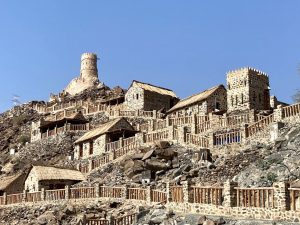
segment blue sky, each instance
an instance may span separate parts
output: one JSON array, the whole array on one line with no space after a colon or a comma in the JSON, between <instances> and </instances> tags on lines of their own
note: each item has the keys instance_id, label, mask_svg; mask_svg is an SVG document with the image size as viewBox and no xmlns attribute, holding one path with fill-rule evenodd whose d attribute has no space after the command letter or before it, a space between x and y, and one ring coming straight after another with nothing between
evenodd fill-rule
<instances>
[{"instance_id":1,"label":"blue sky","mask_svg":"<svg viewBox=\"0 0 300 225\"><path fill-rule=\"evenodd\" d=\"M65 88L69 81L79 74L80 56L83 52L96 52L99 57L98 67L100 80L111 87L118 85L127 88L133 79L151 83L172 89L181 97L185 97L215 85L225 82L226 72L245 66L254 67L267 73L270 77L272 91L281 101L292 102L291 97L300 86L300 76L297 70L300 64L300 1L258 0L218 0L191 0L187 1L165 0L143 0L111 1L93 0L86 1L80 0L55 0L33 1L1 0L0 5L0 73L1 80L0 97L0 112L12 107L11 99L14 94L21 96L21 102L33 100L47 100L50 93L57 93Z\"/></svg>"}]
</instances>

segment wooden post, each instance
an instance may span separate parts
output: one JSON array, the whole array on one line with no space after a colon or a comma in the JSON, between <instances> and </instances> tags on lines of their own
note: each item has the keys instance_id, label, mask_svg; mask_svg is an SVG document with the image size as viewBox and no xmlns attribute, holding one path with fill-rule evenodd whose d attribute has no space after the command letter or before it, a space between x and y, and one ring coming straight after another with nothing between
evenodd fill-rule
<instances>
[{"instance_id":1,"label":"wooden post","mask_svg":"<svg viewBox=\"0 0 300 225\"><path fill-rule=\"evenodd\" d=\"M23 197L22 201L24 204L27 200L27 193L28 191L27 190L23 190Z\"/></svg>"},{"instance_id":2,"label":"wooden post","mask_svg":"<svg viewBox=\"0 0 300 225\"><path fill-rule=\"evenodd\" d=\"M100 192L100 185L101 184L97 183L95 185L95 194L96 198L100 198L101 197Z\"/></svg>"},{"instance_id":3,"label":"wooden post","mask_svg":"<svg viewBox=\"0 0 300 225\"><path fill-rule=\"evenodd\" d=\"M69 200L70 198L70 187L71 186L67 185L65 187L65 200Z\"/></svg>"},{"instance_id":4,"label":"wooden post","mask_svg":"<svg viewBox=\"0 0 300 225\"><path fill-rule=\"evenodd\" d=\"M7 193L5 191L3 194L3 199L4 203L2 204L7 205Z\"/></svg>"},{"instance_id":5,"label":"wooden post","mask_svg":"<svg viewBox=\"0 0 300 225\"><path fill-rule=\"evenodd\" d=\"M46 199L45 190L43 187L41 190L41 201L45 201Z\"/></svg>"}]
</instances>

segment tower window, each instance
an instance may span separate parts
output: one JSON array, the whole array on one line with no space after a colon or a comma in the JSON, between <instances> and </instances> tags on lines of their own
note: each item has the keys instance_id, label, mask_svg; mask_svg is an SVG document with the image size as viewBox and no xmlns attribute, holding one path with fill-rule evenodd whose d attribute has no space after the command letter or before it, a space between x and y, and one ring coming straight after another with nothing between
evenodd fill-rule
<instances>
[{"instance_id":1,"label":"tower window","mask_svg":"<svg viewBox=\"0 0 300 225\"><path fill-rule=\"evenodd\" d=\"M242 92L241 97L241 103L244 104L244 94Z\"/></svg>"},{"instance_id":2,"label":"tower window","mask_svg":"<svg viewBox=\"0 0 300 225\"><path fill-rule=\"evenodd\" d=\"M139 94L136 94L136 98L138 101L139 97Z\"/></svg>"},{"instance_id":3,"label":"tower window","mask_svg":"<svg viewBox=\"0 0 300 225\"><path fill-rule=\"evenodd\" d=\"M236 105L238 105L238 95L236 95Z\"/></svg>"}]
</instances>

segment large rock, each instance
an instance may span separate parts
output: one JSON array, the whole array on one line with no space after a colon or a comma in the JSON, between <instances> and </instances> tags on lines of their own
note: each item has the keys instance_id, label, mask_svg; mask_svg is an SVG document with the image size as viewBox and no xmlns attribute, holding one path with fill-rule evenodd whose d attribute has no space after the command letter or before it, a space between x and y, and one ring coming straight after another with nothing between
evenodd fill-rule
<instances>
[{"instance_id":1,"label":"large rock","mask_svg":"<svg viewBox=\"0 0 300 225\"><path fill-rule=\"evenodd\" d=\"M173 150L169 148L170 149L159 149L155 150L155 155L159 158L170 160L173 160L173 158L178 156L178 153Z\"/></svg>"},{"instance_id":2,"label":"large rock","mask_svg":"<svg viewBox=\"0 0 300 225\"><path fill-rule=\"evenodd\" d=\"M203 224L206 220L207 219L206 216L202 216L198 219L198 223L196 224L200 225L204 225Z\"/></svg>"},{"instance_id":3,"label":"large rock","mask_svg":"<svg viewBox=\"0 0 300 225\"><path fill-rule=\"evenodd\" d=\"M164 149L169 147L170 145L170 143L166 141L156 141L155 144L155 146L161 149Z\"/></svg>"},{"instance_id":4,"label":"large rock","mask_svg":"<svg viewBox=\"0 0 300 225\"><path fill-rule=\"evenodd\" d=\"M160 161L156 159L149 159L147 160L146 161L146 168L151 170L154 171L166 170L168 169L168 165L167 164Z\"/></svg>"},{"instance_id":5,"label":"large rock","mask_svg":"<svg viewBox=\"0 0 300 225\"><path fill-rule=\"evenodd\" d=\"M57 219L52 211L48 211L46 212L37 218L37 224L42 225L54 225L58 224L58 223Z\"/></svg>"}]
</instances>

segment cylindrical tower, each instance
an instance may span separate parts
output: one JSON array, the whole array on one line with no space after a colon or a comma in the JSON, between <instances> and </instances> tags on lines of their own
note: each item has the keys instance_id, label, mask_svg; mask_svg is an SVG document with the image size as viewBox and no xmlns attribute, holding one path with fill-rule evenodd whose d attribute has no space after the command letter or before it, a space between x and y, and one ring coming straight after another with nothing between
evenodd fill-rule
<instances>
[{"instance_id":1,"label":"cylindrical tower","mask_svg":"<svg viewBox=\"0 0 300 225\"><path fill-rule=\"evenodd\" d=\"M83 53L81 57L81 64L80 73L80 77L85 80L88 80L92 78L98 78L97 60L97 55L93 53Z\"/></svg>"}]
</instances>

